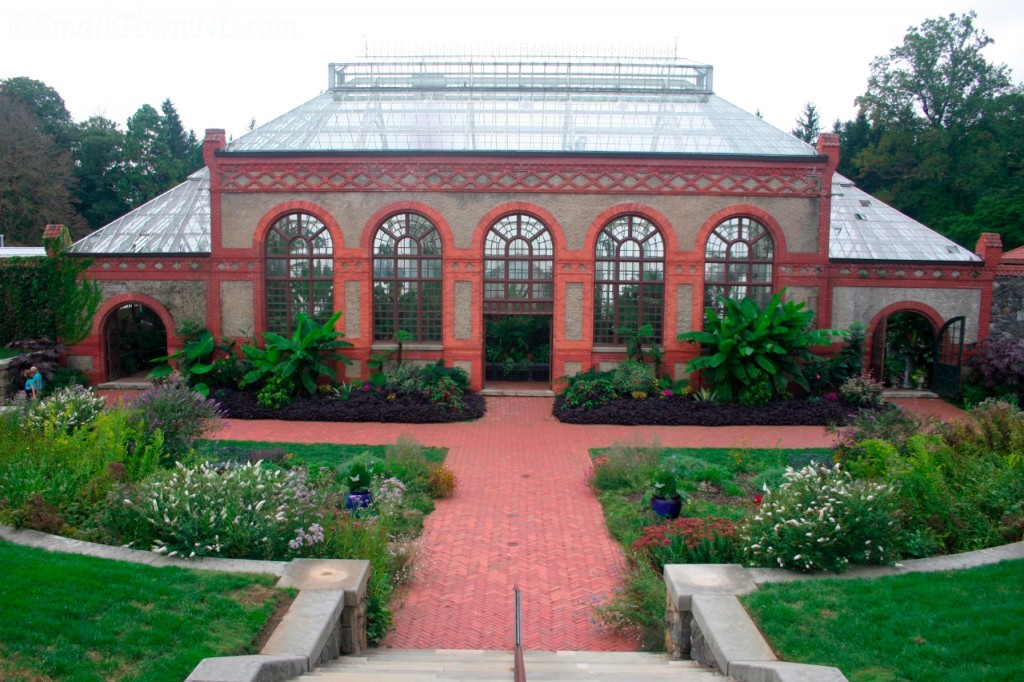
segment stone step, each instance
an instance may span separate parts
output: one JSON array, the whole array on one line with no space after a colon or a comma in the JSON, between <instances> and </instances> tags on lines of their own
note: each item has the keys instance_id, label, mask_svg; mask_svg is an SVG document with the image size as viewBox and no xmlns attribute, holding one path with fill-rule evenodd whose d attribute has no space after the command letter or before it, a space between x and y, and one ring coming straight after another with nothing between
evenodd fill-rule
<instances>
[{"instance_id":1,"label":"stone step","mask_svg":"<svg viewBox=\"0 0 1024 682\"><path fill-rule=\"evenodd\" d=\"M512 680L514 660L512 651L456 650L372 650L364 656L342 656L299 678L313 682L338 682L358 680L368 682L473 681ZM631 652L547 652L529 651L524 653L526 676L530 682L545 682L581 680L601 681L640 680L687 682L729 682L730 678L723 677L691 661L672 660L667 655Z\"/></svg>"}]
</instances>

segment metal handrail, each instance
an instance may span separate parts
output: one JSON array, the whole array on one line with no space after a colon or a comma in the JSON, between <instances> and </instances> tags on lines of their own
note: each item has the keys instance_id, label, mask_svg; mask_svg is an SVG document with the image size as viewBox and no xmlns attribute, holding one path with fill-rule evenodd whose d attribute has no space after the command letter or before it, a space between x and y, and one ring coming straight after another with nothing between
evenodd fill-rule
<instances>
[{"instance_id":1,"label":"metal handrail","mask_svg":"<svg viewBox=\"0 0 1024 682\"><path fill-rule=\"evenodd\" d=\"M515 627L514 635L515 643L514 666L514 682L526 682L526 677L522 646L521 623L521 594L518 585L514 585Z\"/></svg>"}]
</instances>

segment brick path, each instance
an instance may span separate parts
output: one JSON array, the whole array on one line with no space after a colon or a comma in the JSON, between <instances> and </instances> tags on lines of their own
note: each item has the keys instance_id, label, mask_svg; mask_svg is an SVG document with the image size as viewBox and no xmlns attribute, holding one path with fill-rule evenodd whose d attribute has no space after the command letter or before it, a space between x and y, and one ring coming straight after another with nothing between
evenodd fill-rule
<instances>
[{"instance_id":1,"label":"brick path","mask_svg":"<svg viewBox=\"0 0 1024 682\"><path fill-rule=\"evenodd\" d=\"M606 531L599 503L584 482L589 465L588 448L633 441L670 447L809 447L829 445L833 438L820 427L640 427L563 425L551 416L551 398L488 398L488 414L477 422L439 425L316 423L268 421L232 421L213 437L242 440L374 444L392 443L405 432L424 445L449 447L447 463L456 473L460 482L455 496L438 502L436 511L428 517L419 544L414 580L396 601L394 627L383 645L398 648L510 649L513 641L513 585L518 583L523 593L523 644L530 650L634 650L636 642L599 632L591 622L591 602L615 589L623 562L621 550Z\"/></svg>"}]
</instances>

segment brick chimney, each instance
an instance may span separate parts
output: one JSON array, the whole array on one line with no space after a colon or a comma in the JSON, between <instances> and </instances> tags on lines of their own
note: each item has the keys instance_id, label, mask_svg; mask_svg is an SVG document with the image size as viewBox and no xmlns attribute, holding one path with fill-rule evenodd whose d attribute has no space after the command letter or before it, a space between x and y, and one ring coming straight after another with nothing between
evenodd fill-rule
<instances>
[{"instance_id":1,"label":"brick chimney","mask_svg":"<svg viewBox=\"0 0 1024 682\"><path fill-rule=\"evenodd\" d=\"M213 158L216 151L226 146L226 133L224 129L206 129L203 144L203 159L206 166L211 169L214 167Z\"/></svg>"},{"instance_id":2,"label":"brick chimney","mask_svg":"<svg viewBox=\"0 0 1024 682\"><path fill-rule=\"evenodd\" d=\"M72 244L68 229L63 224L49 224L44 228L43 239L43 244L46 250L47 256L52 258L57 256Z\"/></svg>"},{"instance_id":3,"label":"brick chimney","mask_svg":"<svg viewBox=\"0 0 1024 682\"><path fill-rule=\"evenodd\" d=\"M1001 236L997 233L989 233L987 232L980 235L975 247L974 251L977 255L981 256L987 267L997 267L1002 257L1003 250Z\"/></svg>"},{"instance_id":4,"label":"brick chimney","mask_svg":"<svg viewBox=\"0 0 1024 682\"><path fill-rule=\"evenodd\" d=\"M835 133L821 133L817 140L816 148L819 154L828 156L827 171L829 179L836 171L838 167L840 159L840 142L839 135Z\"/></svg>"}]
</instances>

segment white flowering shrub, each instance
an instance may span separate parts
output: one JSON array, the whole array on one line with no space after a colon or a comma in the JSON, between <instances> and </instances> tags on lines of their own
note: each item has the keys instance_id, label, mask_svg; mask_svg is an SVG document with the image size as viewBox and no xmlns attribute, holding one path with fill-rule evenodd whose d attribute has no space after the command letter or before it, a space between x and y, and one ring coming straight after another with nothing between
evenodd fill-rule
<instances>
[{"instance_id":1,"label":"white flowering shrub","mask_svg":"<svg viewBox=\"0 0 1024 682\"><path fill-rule=\"evenodd\" d=\"M898 557L897 540L899 532L895 519L897 505L893 489L888 485L856 480L838 465L833 468L812 464L799 470L787 468L784 482L777 491L767 491L757 514L747 520L740 533L749 565L782 568L803 571L841 571L851 564L890 564Z\"/></svg>"},{"instance_id":2,"label":"white flowering shrub","mask_svg":"<svg viewBox=\"0 0 1024 682\"><path fill-rule=\"evenodd\" d=\"M287 556L316 554L309 548L324 540L323 529L315 523L320 507L317 494L307 483L305 469L284 470L267 468L258 462L225 467L204 463L190 468L178 463L175 469L157 474L121 496L112 506L110 522L130 544L148 546L155 552L187 558L210 556L261 559L282 559Z\"/></svg>"},{"instance_id":3,"label":"white flowering shrub","mask_svg":"<svg viewBox=\"0 0 1024 682\"><path fill-rule=\"evenodd\" d=\"M103 398L95 395L90 389L75 385L59 389L54 395L32 402L27 405L21 421L23 428L52 435L66 435L91 424L103 410L105 403Z\"/></svg>"}]
</instances>

